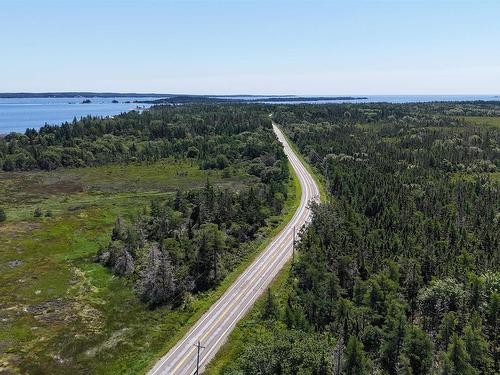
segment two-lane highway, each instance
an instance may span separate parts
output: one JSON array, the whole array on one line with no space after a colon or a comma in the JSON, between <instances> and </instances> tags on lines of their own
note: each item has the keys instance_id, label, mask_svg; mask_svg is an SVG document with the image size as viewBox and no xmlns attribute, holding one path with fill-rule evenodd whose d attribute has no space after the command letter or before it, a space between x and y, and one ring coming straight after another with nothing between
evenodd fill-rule
<instances>
[{"instance_id":1,"label":"two-lane highway","mask_svg":"<svg viewBox=\"0 0 500 375\"><path fill-rule=\"evenodd\" d=\"M257 299L267 288L273 279L290 258L292 253L294 227L297 231L310 220L310 211L307 204L312 200L319 200L319 190L314 180L289 145L279 128L273 122L273 128L279 140L283 144L285 152L301 184L302 192L300 204L292 219L267 247L238 278L209 310L202 316L182 339L163 357L156 364L149 372L150 375L191 375L196 371L197 351L196 345L199 341L204 348L200 352L200 373L209 362L213 358L237 323L248 311Z\"/></svg>"}]
</instances>

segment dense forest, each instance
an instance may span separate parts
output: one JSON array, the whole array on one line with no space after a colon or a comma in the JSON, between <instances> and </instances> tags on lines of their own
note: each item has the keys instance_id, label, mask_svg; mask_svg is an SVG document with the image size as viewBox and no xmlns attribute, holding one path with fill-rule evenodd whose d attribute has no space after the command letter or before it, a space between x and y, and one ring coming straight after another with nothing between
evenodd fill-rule
<instances>
[{"instance_id":1,"label":"dense forest","mask_svg":"<svg viewBox=\"0 0 500 375\"><path fill-rule=\"evenodd\" d=\"M476 126L459 116L491 116L499 114L499 103L474 103L389 104L320 106L303 105L275 107L273 116L309 161L326 179L327 203L313 206L313 221L303 232L297 246L300 255L293 266L279 305L276 296L269 292L260 315L265 328L224 373L237 374L493 374L500 371L500 185L498 175L500 164L500 131L498 127Z\"/></svg>"},{"instance_id":2,"label":"dense forest","mask_svg":"<svg viewBox=\"0 0 500 375\"><path fill-rule=\"evenodd\" d=\"M248 158L260 155L262 144L260 140L265 129L270 132L270 122L260 107L232 106L191 105L175 107L171 106L159 106L143 112L132 111L112 118L88 117L58 126L46 125L37 130L28 128L24 134L12 133L0 139L0 166L6 171L39 169L51 170L63 167L81 167L120 162L150 162L167 157L178 158L190 158L199 161L201 167L207 169L213 168L224 169L228 164L241 156ZM246 147L241 151L238 146Z\"/></svg>"}]
</instances>

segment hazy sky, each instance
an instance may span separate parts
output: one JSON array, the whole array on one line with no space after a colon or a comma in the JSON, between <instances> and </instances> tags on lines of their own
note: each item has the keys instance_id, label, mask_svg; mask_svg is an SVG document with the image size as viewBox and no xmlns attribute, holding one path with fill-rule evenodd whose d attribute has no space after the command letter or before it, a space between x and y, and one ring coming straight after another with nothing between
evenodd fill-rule
<instances>
[{"instance_id":1,"label":"hazy sky","mask_svg":"<svg viewBox=\"0 0 500 375\"><path fill-rule=\"evenodd\" d=\"M168 1L138 0L134 1L78 0L0 0L0 91L98 91L227 94L231 93L284 94L500 94L500 0L351 0L347 1L323 0L186 0Z\"/></svg>"}]
</instances>

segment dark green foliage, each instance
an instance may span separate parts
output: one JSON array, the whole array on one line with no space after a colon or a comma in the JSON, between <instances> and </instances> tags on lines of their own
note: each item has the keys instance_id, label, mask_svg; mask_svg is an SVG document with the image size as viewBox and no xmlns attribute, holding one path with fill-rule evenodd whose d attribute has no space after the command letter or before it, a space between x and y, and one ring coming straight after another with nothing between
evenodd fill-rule
<instances>
[{"instance_id":1,"label":"dark green foliage","mask_svg":"<svg viewBox=\"0 0 500 375\"><path fill-rule=\"evenodd\" d=\"M380 350L380 358L382 366L389 374L397 374L398 366L404 338L406 333L406 317L403 311L396 301L393 301L397 303L390 305L388 313L386 317L384 326L382 328L383 338Z\"/></svg>"},{"instance_id":2,"label":"dark green foliage","mask_svg":"<svg viewBox=\"0 0 500 375\"><path fill-rule=\"evenodd\" d=\"M366 355L363 350L363 344L354 336L350 336L347 344L345 356L344 373L347 375L366 375L370 374L368 365Z\"/></svg>"},{"instance_id":3,"label":"dark green foliage","mask_svg":"<svg viewBox=\"0 0 500 375\"><path fill-rule=\"evenodd\" d=\"M263 226L269 214L279 214L268 205L273 203L267 196L269 191L266 185L257 185L247 190L236 192L216 189L207 182L206 188L184 192L178 191L175 196L166 201L152 201L150 210L135 218L132 224L126 224L122 218L118 217L111 234L111 241L107 247L100 249L97 258L100 262L109 267L118 275L133 275L134 280L138 275L136 290L141 298L153 307L162 304L169 303L175 306L182 302L186 292L193 293L210 289L217 285L224 277L250 250L244 243L256 238L259 228ZM254 214L249 214L250 209L254 210Z\"/></svg>"},{"instance_id":4,"label":"dark green foliage","mask_svg":"<svg viewBox=\"0 0 500 375\"><path fill-rule=\"evenodd\" d=\"M283 173L287 174L288 170L280 145L274 141L268 113L263 106L197 105L176 106L159 106L140 113L134 111L110 118L101 118L87 117L57 126L45 125L38 130L28 129L25 134L13 133L0 138L0 166L6 171L39 169L50 170L62 167L79 167L121 162L152 162L165 158L194 158L203 169L223 169L230 165L245 162L245 167L264 181L279 180Z\"/></svg>"},{"instance_id":5,"label":"dark green foliage","mask_svg":"<svg viewBox=\"0 0 500 375\"><path fill-rule=\"evenodd\" d=\"M279 318L279 307L276 302L275 297L271 291L271 289L268 289L266 298L262 311L262 318L268 320L274 320Z\"/></svg>"},{"instance_id":6,"label":"dark green foliage","mask_svg":"<svg viewBox=\"0 0 500 375\"><path fill-rule=\"evenodd\" d=\"M451 342L448 348L446 355L446 372L450 374L472 375L481 374L478 370L472 367L470 363L471 358L469 354L467 353L464 342L457 334L454 334L451 339Z\"/></svg>"},{"instance_id":7,"label":"dark green foliage","mask_svg":"<svg viewBox=\"0 0 500 375\"><path fill-rule=\"evenodd\" d=\"M5 210L1 207L0 208L0 222L2 222L6 221L7 217Z\"/></svg>"},{"instance_id":8,"label":"dark green foliage","mask_svg":"<svg viewBox=\"0 0 500 375\"><path fill-rule=\"evenodd\" d=\"M481 319L476 315L465 328L464 333L465 348L471 359L470 364L482 374L486 374L491 373L493 366L493 360L490 351L490 345L482 331L482 324ZM499 344L494 342L493 341L493 345Z\"/></svg>"},{"instance_id":9,"label":"dark green foliage","mask_svg":"<svg viewBox=\"0 0 500 375\"><path fill-rule=\"evenodd\" d=\"M415 325L409 325L406 329L406 334L404 338L402 350L402 355L407 361L408 365L411 370L411 374L416 375L424 375L429 373L432 364L433 346L431 339L422 329Z\"/></svg>"},{"instance_id":10,"label":"dark green foliage","mask_svg":"<svg viewBox=\"0 0 500 375\"><path fill-rule=\"evenodd\" d=\"M247 347L237 361L238 370L235 373L250 375L258 374L263 375L273 375L278 374L289 375L298 374L327 375L332 374L333 365L330 350L332 343L331 337L327 335L317 334L309 334L299 331L289 330L291 331L274 331L272 335L264 337L258 342Z\"/></svg>"},{"instance_id":11,"label":"dark green foliage","mask_svg":"<svg viewBox=\"0 0 500 375\"><path fill-rule=\"evenodd\" d=\"M39 207L37 207L34 211L33 215L34 215L35 218L38 218L43 216L43 212L41 208Z\"/></svg>"}]
</instances>

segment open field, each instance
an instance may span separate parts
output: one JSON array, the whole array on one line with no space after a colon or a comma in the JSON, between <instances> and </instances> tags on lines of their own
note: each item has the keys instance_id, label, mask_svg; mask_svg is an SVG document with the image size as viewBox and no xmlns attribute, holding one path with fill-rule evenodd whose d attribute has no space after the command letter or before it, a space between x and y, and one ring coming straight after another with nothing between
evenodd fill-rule
<instances>
[{"instance_id":1,"label":"open field","mask_svg":"<svg viewBox=\"0 0 500 375\"><path fill-rule=\"evenodd\" d=\"M230 173L214 172L208 173L184 162L162 162L149 165L109 166L81 169L63 169L52 172L0 173L0 205L6 209L8 220L0 226L0 270L3 282L0 286L0 370L15 373L136 373L148 366L153 358L163 353L167 342L184 330L189 322L207 308L227 284L225 280L217 290L199 296L182 309L172 311L166 308L148 310L144 304L140 303L125 279L117 278L103 266L92 261L98 247L108 241L110 230L117 216L131 217L147 206L153 197L164 197L179 188L190 188L204 185L208 177L214 185L235 186L248 183L252 178L235 171ZM294 211L296 183L291 181L287 210ZM273 218L263 237L281 222L278 218ZM44 215L35 219L32 212L39 207ZM235 278L237 270L226 279Z\"/></svg>"},{"instance_id":2,"label":"open field","mask_svg":"<svg viewBox=\"0 0 500 375\"><path fill-rule=\"evenodd\" d=\"M500 128L500 117L490 117L484 116L486 117L478 116L468 116L466 117L460 117L461 120L463 120L468 123L476 125L483 125L492 127L496 128Z\"/></svg>"}]
</instances>

